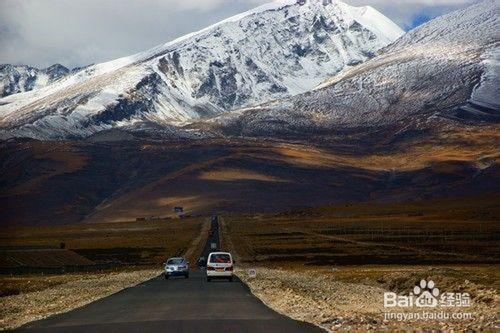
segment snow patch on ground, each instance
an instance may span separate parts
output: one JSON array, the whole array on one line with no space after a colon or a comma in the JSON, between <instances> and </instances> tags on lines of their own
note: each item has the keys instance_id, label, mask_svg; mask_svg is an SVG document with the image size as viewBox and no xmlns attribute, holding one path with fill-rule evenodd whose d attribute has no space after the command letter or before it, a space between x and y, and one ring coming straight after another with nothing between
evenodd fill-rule
<instances>
[{"instance_id":1,"label":"snow patch on ground","mask_svg":"<svg viewBox=\"0 0 500 333\"><path fill-rule=\"evenodd\" d=\"M500 44L497 44L495 47L485 52L483 56L483 64L485 68L483 75L479 84L474 90L471 97L471 100L476 103L485 105L500 111Z\"/></svg>"}]
</instances>

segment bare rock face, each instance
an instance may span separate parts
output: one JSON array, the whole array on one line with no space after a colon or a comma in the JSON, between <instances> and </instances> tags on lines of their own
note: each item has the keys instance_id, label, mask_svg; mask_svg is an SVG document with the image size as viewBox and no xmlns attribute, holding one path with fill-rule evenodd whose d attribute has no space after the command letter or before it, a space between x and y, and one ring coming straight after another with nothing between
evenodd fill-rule
<instances>
[{"instance_id":1,"label":"bare rock face","mask_svg":"<svg viewBox=\"0 0 500 333\"><path fill-rule=\"evenodd\" d=\"M215 116L225 112L303 93L315 87L329 77L348 67L361 63L375 56L379 50L400 37L404 33L397 25L371 7L353 7L338 1L310 0L306 1L280 0L230 18L203 30L135 55L87 67L45 87L26 94L10 96L0 100L0 138L27 137L43 139L87 137L100 131L115 128L132 128L144 123L167 127L182 125L192 121ZM54 67L46 76L56 77L62 70Z\"/></svg>"}]
</instances>

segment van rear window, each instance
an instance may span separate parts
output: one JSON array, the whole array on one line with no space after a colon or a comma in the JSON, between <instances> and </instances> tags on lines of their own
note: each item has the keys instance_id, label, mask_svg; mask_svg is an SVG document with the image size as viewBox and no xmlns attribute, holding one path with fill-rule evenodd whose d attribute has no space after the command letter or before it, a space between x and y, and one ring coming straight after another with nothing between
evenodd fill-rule
<instances>
[{"instance_id":1,"label":"van rear window","mask_svg":"<svg viewBox=\"0 0 500 333\"><path fill-rule=\"evenodd\" d=\"M231 258L230 255L226 254L212 254L210 257L210 263L229 263L231 262Z\"/></svg>"}]
</instances>

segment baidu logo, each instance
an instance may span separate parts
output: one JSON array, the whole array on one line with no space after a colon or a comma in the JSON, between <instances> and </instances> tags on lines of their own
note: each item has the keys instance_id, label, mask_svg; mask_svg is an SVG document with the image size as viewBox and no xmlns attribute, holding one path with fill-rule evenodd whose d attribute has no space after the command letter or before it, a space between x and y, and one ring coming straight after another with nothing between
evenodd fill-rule
<instances>
[{"instance_id":1,"label":"baidu logo","mask_svg":"<svg viewBox=\"0 0 500 333\"><path fill-rule=\"evenodd\" d=\"M384 306L387 308L400 307L404 308L409 307L425 308L448 307L466 307L470 306L470 295L467 293L454 293L448 292L442 293L435 285L434 281L430 280L428 281L423 279L413 289L408 295L399 295L393 292L384 292Z\"/></svg>"},{"instance_id":2,"label":"baidu logo","mask_svg":"<svg viewBox=\"0 0 500 333\"><path fill-rule=\"evenodd\" d=\"M412 293L416 296L415 303L416 307L436 307L438 304L439 289L435 288L435 284L432 280L428 281L424 280L421 280L419 285L415 286Z\"/></svg>"}]
</instances>

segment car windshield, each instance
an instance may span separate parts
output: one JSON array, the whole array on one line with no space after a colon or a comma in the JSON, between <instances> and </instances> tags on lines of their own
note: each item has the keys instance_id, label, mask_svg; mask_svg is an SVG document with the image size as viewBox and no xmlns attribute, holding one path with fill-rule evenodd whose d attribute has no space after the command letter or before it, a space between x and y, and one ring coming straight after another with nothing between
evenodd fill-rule
<instances>
[{"instance_id":1,"label":"car windshield","mask_svg":"<svg viewBox=\"0 0 500 333\"><path fill-rule=\"evenodd\" d=\"M184 260L179 258L174 258L176 259L170 259L167 261L167 265L178 265L183 264Z\"/></svg>"},{"instance_id":2,"label":"car windshield","mask_svg":"<svg viewBox=\"0 0 500 333\"><path fill-rule=\"evenodd\" d=\"M228 254L212 254L210 258L210 263L230 263L231 261L230 255Z\"/></svg>"}]
</instances>

